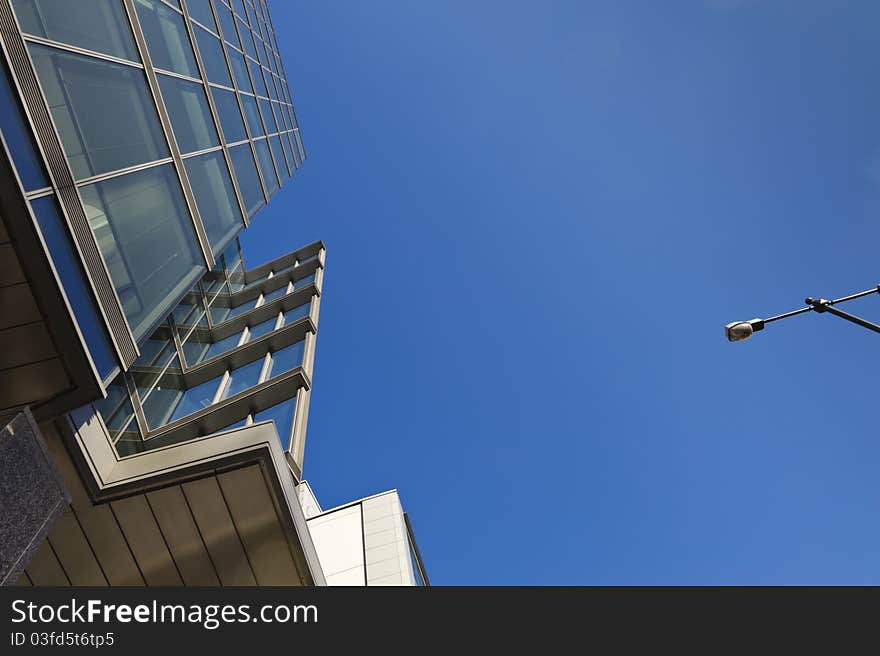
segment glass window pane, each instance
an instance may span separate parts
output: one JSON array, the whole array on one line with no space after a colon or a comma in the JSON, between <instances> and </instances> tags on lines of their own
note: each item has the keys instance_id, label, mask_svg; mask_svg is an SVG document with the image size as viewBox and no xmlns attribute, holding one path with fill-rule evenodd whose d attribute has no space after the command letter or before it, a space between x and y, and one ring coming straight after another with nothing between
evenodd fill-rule
<instances>
[{"instance_id":1,"label":"glass window pane","mask_svg":"<svg viewBox=\"0 0 880 656\"><path fill-rule=\"evenodd\" d=\"M295 280L293 282L295 289L299 289L315 281L315 273L305 277L301 279Z\"/></svg>"},{"instance_id":2,"label":"glass window pane","mask_svg":"<svg viewBox=\"0 0 880 656\"><path fill-rule=\"evenodd\" d=\"M266 380L278 376L302 365L304 350L304 340L302 340L273 353L272 352L269 372Z\"/></svg>"},{"instance_id":3,"label":"glass window pane","mask_svg":"<svg viewBox=\"0 0 880 656\"><path fill-rule=\"evenodd\" d=\"M286 161L281 146L280 138L276 135L269 138L269 140L272 152L274 158L279 172L283 178L288 178L290 174L288 170Z\"/></svg>"},{"instance_id":4,"label":"glass window pane","mask_svg":"<svg viewBox=\"0 0 880 656\"><path fill-rule=\"evenodd\" d=\"M0 127L24 188L28 191L49 186L41 156L36 147L30 127L27 123L18 99L18 94L14 91L8 70L4 64L0 73Z\"/></svg>"},{"instance_id":5,"label":"glass window pane","mask_svg":"<svg viewBox=\"0 0 880 656\"><path fill-rule=\"evenodd\" d=\"M258 95L267 96L267 90L262 74L260 66L252 61L248 61L254 85Z\"/></svg>"},{"instance_id":6,"label":"glass window pane","mask_svg":"<svg viewBox=\"0 0 880 656\"><path fill-rule=\"evenodd\" d=\"M132 34L122 4L119 0L77 0L75 10L71 10L71 3L54 0L13 0L13 5L20 25L23 32L132 61L139 61Z\"/></svg>"},{"instance_id":7,"label":"glass window pane","mask_svg":"<svg viewBox=\"0 0 880 656\"><path fill-rule=\"evenodd\" d=\"M229 336L210 345L205 355L205 359L211 358L226 352L236 347L240 341L243 331L240 331Z\"/></svg>"},{"instance_id":8,"label":"glass window pane","mask_svg":"<svg viewBox=\"0 0 880 656\"><path fill-rule=\"evenodd\" d=\"M30 50L38 75L75 176L79 179L166 157L169 153L152 98L148 92L142 71L134 68L31 43Z\"/></svg>"},{"instance_id":9,"label":"glass window pane","mask_svg":"<svg viewBox=\"0 0 880 656\"><path fill-rule=\"evenodd\" d=\"M169 113L176 140L182 153L188 153L219 145L219 141L204 89L203 84L159 74L158 79L164 101Z\"/></svg>"},{"instance_id":10,"label":"glass window pane","mask_svg":"<svg viewBox=\"0 0 880 656\"><path fill-rule=\"evenodd\" d=\"M221 396L221 400L233 396L258 384L261 370L264 362L263 357L251 363L230 371L230 380Z\"/></svg>"},{"instance_id":11,"label":"glass window pane","mask_svg":"<svg viewBox=\"0 0 880 656\"><path fill-rule=\"evenodd\" d=\"M274 317L249 328L249 334L248 341L250 342L260 338L260 337L273 331L277 320L277 316L272 316Z\"/></svg>"},{"instance_id":12,"label":"glass window pane","mask_svg":"<svg viewBox=\"0 0 880 656\"><path fill-rule=\"evenodd\" d=\"M287 294L287 283L285 285L265 294L264 295L264 304L268 303Z\"/></svg>"},{"instance_id":13,"label":"glass window pane","mask_svg":"<svg viewBox=\"0 0 880 656\"><path fill-rule=\"evenodd\" d=\"M268 133L275 133L279 131L272 111L271 110L270 101L262 98L259 101L259 107Z\"/></svg>"},{"instance_id":14,"label":"glass window pane","mask_svg":"<svg viewBox=\"0 0 880 656\"><path fill-rule=\"evenodd\" d=\"M288 325L300 319L309 315L310 309L310 301L287 311L283 315L283 325Z\"/></svg>"},{"instance_id":15,"label":"glass window pane","mask_svg":"<svg viewBox=\"0 0 880 656\"><path fill-rule=\"evenodd\" d=\"M252 137L265 135L257 106L256 99L252 96L243 95L241 98L245 116L247 120L248 128Z\"/></svg>"},{"instance_id":16,"label":"glass window pane","mask_svg":"<svg viewBox=\"0 0 880 656\"><path fill-rule=\"evenodd\" d=\"M180 395L179 400L170 416L162 423L169 423L207 407L211 405L215 393L221 379L218 377L186 390ZM158 427L151 424L151 429Z\"/></svg>"},{"instance_id":17,"label":"glass window pane","mask_svg":"<svg viewBox=\"0 0 880 656\"><path fill-rule=\"evenodd\" d=\"M206 358L205 353L211 345L209 342L202 342L194 339L195 335L192 335L183 345L184 358L188 366L192 367Z\"/></svg>"},{"instance_id":18,"label":"glass window pane","mask_svg":"<svg viewBox=\"0 0 880 656\"><path fill-rule=\"evenodd\" d=\"M193 26L199 51L200 51L208 80L231 88L232 83L224 56L221 41L209 32L198 26Z\"/></svg>"},{"instance_id":19,"label":"glass window pane","mask_svg":"<svg viewBox=\"0 0 880 656\"><path fill-rule=\"evenodd\" d=\"M131 399L121 378L118 376L106 389L107 396L94 404L110 434L111 439L115 440L125 428L132 424L136 425L133 419L134 411Z\"/></svg>"},{"instance_id":20,"label":"glass window pane","mask_svg":"<svg viewBox=\"0 0 880 656\"><path fill-rule=\"evenodd\" d=\"M230 308L227 316L227 320L233 318L242 314L249 311L255 307L256 301L248 301L244 303Z\"/></svg>"},{"instance_id":21,"label":"glass window pane","mask_svg":"<svg viewBox=\"0 0 880 656\"><path fill-rule=\"evenodd\" d=\"M215 304L210 307L211 322L215 325L221 323L228 317L230 308L229 307L221 306Z\"/></svg>"},{"instance_id":22,"label":"glass window pane","mask_svg":"<svg viewBox=\"0 0 880 656\"><path fill-rule=\"evenodd\" d=\"M249 79L244 56L240 53L231 49L226 49L230 58L237 88L246 92L252 93L253 89Z\"/></svg>"},{"instance_id":23,"label":"glass window pane","mask_svg":"<svg viewBox=\"0 0 880 656\"><path fill-rule=\"evenodd\" d=\"M246 209L249 217L253 216L257 210L265 204L264 198L251 149L249 144L243 144L229 149L235 173Z\"/></svg>"},{"instance_id":24,"label":"glass window pane","mask_svg":"<svg viewBox=\"0 0 880 656\"><path fill-rule=\"evenodd\" d=\"M220 17L220 26L223 33L224 40L238 48L241 47L239 38L236 29L234 17L230 10L218 2L215 6Z\"/></svg>"},{"instance_id":25,"label":"glass window pane","mask_svg":"<svg viewBox=\"0 0 880 656\"><path fill-rule=\"evenodd\" d=\"M214 99L224 138L226 144L242 141L247 138L241 113L235 94L232 92L215 88L210 89Z\"/></svg>"},{"instance_id":26,"label":"glass window pane","mask_svg":"<svg viewBox=\"0 0 880 656\"><path fill-rule=\"evenodd\" d=\"M230 274L235 271L241 268L242 258L239 248L238 242L236 241L229 246L223 254L226 269Z\"/></svg>"},{"instance_id":27,"label":"glass window pane","mask_svg":"<svg viewBox=\"0 0 880 656\"><path fill-rule=\"evenodd\" d=\"M78 256L54 196L49 196L32 201L31 205L61 281L66 295L71 306L91 357L100 376L105 379L117 365L116 357L102 316L92 293Z\"/></svg>"},{"instance_id":28,"label":"glass window pane","mask_svg":"<svg viewBox=\"0 0 880 656\"><path fill-rule=\"evenodd\" d=\"M209 29L216 31L216 25L209 1L210 0L186 0L187 9L191 17Z\"/></svg>"},{"instance_id":29,"label":"glass window pane","mask_svg":"<svg viewBox=\"0 0 880 656\"><path fill-rule=\"evenodd\" d=\"M244 50L251 58L256 59L257 57L253 39L250 30L242 21L238 20L237 23Z\"/></svg>"},{"instance_id":30,"label":"glass window pane","mask_svg":"<svg viewBox=\"0 0 880 656\"><path fill-rule=\"evenodd\" d=\"M196 78L200 77L190 42L182 16L165 6L157 0L135 0L138 18L145 36L151 60L155 67Z\"/></svg>"},{"instance_id":31,"label":"glass window pane","mask_svg":"<svg viewBox=\"0 0 880 656\"><path fill-rule=\"evenodd\" d=\"M287 160L288 167L292 175L295 170L296 166L289 140L287 137L287 134L281 134L278 138L284 150Z\"/></svg>"},{"instance_id":32,"label":"glass window pane","mask_svg":"<svg viewBox=\"0 0 880 656\"><path fill-rule=\"evenodd\" d=\"M275 427L282 445L285 449L289 448L296 398L294 397L260 412L255 414L253 418L255 423L257 422L271 420L275 422Z\"/></svg>"},{"instance_id":33,"label":"glass window pane","mask_svg":"<svg viewBox=\"0 0 880 656\"><path fill-rule=\"evenodd\" d=\"M278 191L279 187L269 150L269 147L265 139L254 142L255 147L263 176L264 181L266 185L268 194L271 195Z\"/></svg>"},{"instance_id":34,"label":"glass window pane","mask_svg":"<svg viewBox=\"0 0 880 656\"><path fill-rule=\"evenodd\" d=\"M110 179L81 188L80 192L89 221L132 330L137 339L143 337L158 319L168 315L205 269L200 253L197 249L192 225L185 206L179 181L171 165L164 165Z\"/></svg>"},{"instance_id":35,"label":"glass window pane","mask_svg":"<svg viewBox=\"0 0 880 656\"><path fill-rule=\"evenodd\" d=\"M226 162L222 152L217 151L185 160L186 172L194 192L200 216L215 256L219 255L229 242L243 227L241 212L235 196Z\"/></svg>"}]
</instances>

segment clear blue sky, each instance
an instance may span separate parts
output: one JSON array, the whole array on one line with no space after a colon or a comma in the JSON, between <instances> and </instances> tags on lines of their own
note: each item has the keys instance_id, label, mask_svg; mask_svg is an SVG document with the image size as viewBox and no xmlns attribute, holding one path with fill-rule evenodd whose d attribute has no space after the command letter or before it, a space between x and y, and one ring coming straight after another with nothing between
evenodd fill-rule
<instances>
[{"instance_id":1,"label":"clear blue sky","mask_svg":"<svg viewBox=\"0 0 880 656\"><path fill-rule=\"evenodd\" d=\"M329 249L304 473L326 507L397 486L409 512L434 584L880 583L880 417L877 398L880 337L827 315L810 314L772 326L745 344L727 344L724 323L794 309L808 295L829 298L869 288L879 282L880 204L880 3L836 0L622 0L554 2L286 2L270 3L310 157L297 176L260 215L242 240L253 265L321 237ZM850 308L880 321L880 298L871 297Z\"/></svg>"}]
</instances>

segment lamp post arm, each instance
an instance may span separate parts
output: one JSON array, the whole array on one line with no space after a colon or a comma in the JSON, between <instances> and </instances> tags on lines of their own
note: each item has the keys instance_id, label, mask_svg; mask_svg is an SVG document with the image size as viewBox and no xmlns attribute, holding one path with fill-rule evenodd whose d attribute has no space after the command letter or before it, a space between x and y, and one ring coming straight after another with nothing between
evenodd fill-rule
<instances>
[{"instance_id":1,"label":"lamp post arm","mask_svg":"<svg viewBox=\"0 0 880 656\"><path fill-rule=\"evenodd\" d=\"M820 313L827 312L875 332L880 333L880 325L868 321L834 307L827 301L820 300L814 300L811 308Z\"/></svg>"}]
</instances>

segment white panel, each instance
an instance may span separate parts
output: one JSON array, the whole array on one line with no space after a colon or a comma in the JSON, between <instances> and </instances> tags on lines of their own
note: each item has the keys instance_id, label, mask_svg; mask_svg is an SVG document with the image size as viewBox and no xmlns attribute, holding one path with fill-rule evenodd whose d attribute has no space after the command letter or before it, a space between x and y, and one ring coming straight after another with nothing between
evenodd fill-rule
<instances>
[{"instance_id":1,"label":"white panel","mask_svg":"<svg viewBox=\"0 0 880 656\"><path fill-rule=\"evenodd\" d=\"M355 505L308 520L307 522L320 563L329 584L335 575L357 568L361 571L359 583L345 583L345 585L364 585L364 558L363 535L360 505Z\"/></svg>"}]
</instances>

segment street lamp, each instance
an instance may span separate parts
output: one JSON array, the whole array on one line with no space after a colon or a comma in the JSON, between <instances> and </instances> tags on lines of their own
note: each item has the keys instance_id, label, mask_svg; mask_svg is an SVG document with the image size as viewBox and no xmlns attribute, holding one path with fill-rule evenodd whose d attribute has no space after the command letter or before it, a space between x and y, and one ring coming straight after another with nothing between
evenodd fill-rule
<instances>
[{"instance_id":1,"label":"street lamp","mask_svg":"<svg viewBox=\"0 0 880 656\"><path fill-rule=\"evenodd\" d=\"M725 326L726 337L731 342L743 341L749 338L756 332L764 329L766 324L800 314L812 311L820 313L829 313L876 332L880 333L880 326L843 311L833 306L841 303L869 295L880 293L880 283L875 288L834 300L816 299L809 297L805 298L806 307L766 319L757 318L747 321L737 321L729 323Z\"/></svg>"}]
</instances>

